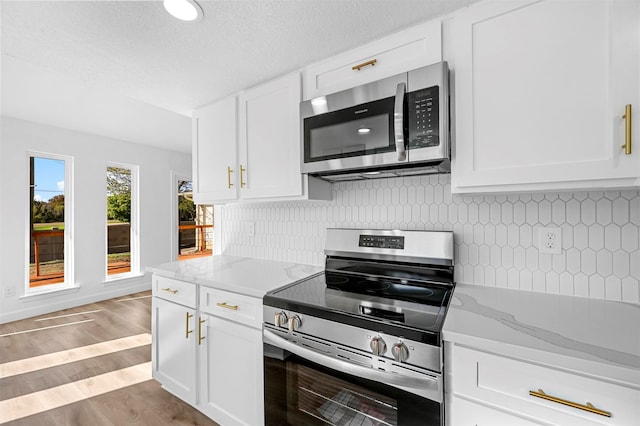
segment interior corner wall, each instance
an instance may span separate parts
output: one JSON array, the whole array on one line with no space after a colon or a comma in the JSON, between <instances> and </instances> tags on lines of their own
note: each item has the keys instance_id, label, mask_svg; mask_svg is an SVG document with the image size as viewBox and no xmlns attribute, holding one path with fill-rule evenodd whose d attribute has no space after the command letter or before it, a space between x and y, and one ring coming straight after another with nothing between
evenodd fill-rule
<instances>
[{"instance_id":1,"label":"interior corner wall","mask_svg":"<svg viewBox=\"0 0 640 426\"><path fill-rule=\"evenodd\" d=\"M6 322L145 290L151 288L151 280L149 275L105 283L106 257L106 162L128 163L139 166L140 246L140 263L142 272L149 265L171 261L172 199L175 195L171 179L172 173L190 176L191 164L190 155L39 124L2 116L0 132L0 262L0 323ZM29 174L27 156L28 151L65 155L73 158L74 227L74 262L76 291L34 298L23 298L27 279L25 272L26 233L30 220L25 214L29 200L28 181ZM7 289L15 289L15 295L7 296Z\"/></svg>"}]
</instances>

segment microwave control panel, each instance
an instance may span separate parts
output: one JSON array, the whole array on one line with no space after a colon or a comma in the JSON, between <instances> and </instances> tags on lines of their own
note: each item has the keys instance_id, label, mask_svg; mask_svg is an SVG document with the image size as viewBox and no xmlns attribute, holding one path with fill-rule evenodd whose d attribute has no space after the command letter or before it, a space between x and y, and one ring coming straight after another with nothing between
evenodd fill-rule
<instances>
[{"instance_id":1,"label":"microwave control panel","mask_svg":"<svg viewBox=\"0 0 640 426\"><path fill-rule=\"evenodd\" d=\"M440 144L439 133L439 86L433 86L428 88L407 93L407 110L408 118L407 122L408 128L408 148L413 149L436 146Z\"/></svg>"}]
</instances>

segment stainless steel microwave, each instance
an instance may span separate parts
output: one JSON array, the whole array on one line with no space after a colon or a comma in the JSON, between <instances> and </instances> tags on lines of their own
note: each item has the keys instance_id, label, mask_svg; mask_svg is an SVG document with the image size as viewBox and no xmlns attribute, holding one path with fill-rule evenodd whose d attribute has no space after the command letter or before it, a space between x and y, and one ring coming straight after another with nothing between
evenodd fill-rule
<instances>
[{"instance_id":1,"label":"stainless steel microwave","mask_svg":"<svg viewBox=\"0 0 640 426\"><path fill-rule=\"evenodd\" d=\"M449 173L450 167L449 114L448 67L445 61L347 90L301 102L302 160L302 172L330 181L338 181L433 173Z\"/></svg>"}]
</instances>

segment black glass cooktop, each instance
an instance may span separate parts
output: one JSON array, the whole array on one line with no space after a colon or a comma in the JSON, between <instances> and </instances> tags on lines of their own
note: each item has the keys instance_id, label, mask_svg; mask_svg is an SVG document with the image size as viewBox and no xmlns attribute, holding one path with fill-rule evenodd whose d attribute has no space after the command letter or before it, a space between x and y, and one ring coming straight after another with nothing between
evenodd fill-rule
<instances>
[{"instance_id":1,"label":"black glass cooktop","mask_svg":"<svg viewBox=\"0 0 640 426\"><path fill-rule=\"evenodd\" d=\"M417 283L407 280L403 280L375 277L352 276L326 272L324 278L326 288L330 290L334 290L347 293L354 293L376 297L380 299L386 299L410 302L435 306L441 306L446 302L449 289L443 286L431 284Z\"/></svg>"},{"instance_id":2,"label":"black glass cooktop","mask_svg":"<svg viewBox=\"0 0 640 426\"><path fill-rule=\"evenodd\" d=\"M371 271L371 265L366 266L360 265L358 271L354 271L352 264L350 273L337 272L333 270L268 293L264 298L265 305L315 316L368 329L375 329L405 336L413 330L415 340L439 344L439 336L453 287L450 274L418 268L418 272L407 269L396 269L393 274L386 271L384 275L378 275L380 265L374 266L375 271ZM362 267L367 269L366 275Z\"/></svg>"}]
</instances>

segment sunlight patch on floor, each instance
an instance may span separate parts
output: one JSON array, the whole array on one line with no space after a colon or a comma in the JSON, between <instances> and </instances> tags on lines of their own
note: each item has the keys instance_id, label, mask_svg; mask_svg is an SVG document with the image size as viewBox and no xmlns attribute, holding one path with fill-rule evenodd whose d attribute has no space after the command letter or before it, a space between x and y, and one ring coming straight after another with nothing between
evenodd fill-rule
<instances>
[{"instance_id":1,"label":"sunlight patch on floor","mask_svg":"<svg viewBox=\"0 0 640 426\"><path fill-rule=\"evenodd\" d=\"M0 335L0 337L4 337L22 334L40 331L45 330L62 327L73 325L81 324L96 321L93 319L89 319L87 320L79 321L51 326L37 328L35 329L31 329L13 332Z\"/></svg>"},{"instance_id":2,"label":"sunlight patch on floor","mask_svg":"<svg viewBox=\"0 0 640 426\"><path fill-rule=\"evenodd\" d=\"M50 320L69 317L73 316L89 314L94 313L100 312L103 310L93 310L91 311L80 312L50 317L42 318L34 320L36 322Z\"/></svg>"},{"instance_id":3,"label":"sunlight patch on floor","mask_svg":"<svg viewBox=\"0 0 640 426\"><path fill-rule=\"evenodd\" d=\"M135 300L147 298L151 298L153 296L149 295L144 296L132 297L120 299L116 299L116 301L121 302Z\"/></svg>"},{"instance_id":4,"label":"sunlight patch on floor","mask_svg":"<svg viewBox=\"0 0 640 426\"><path fill-rule=\"evenodd\" d=\"M152 379L152 362L147 362L85 379L2 401L0 401L0 423L4 423L46 411L136 384Z\"/></svg>"},{"instance_id":5,"label":"sunlight patch on floor","mask_svg":"<svg viewBox=\"0 0 640 426\"><path fill-rule=\"evenodd\" d=\"M0 364L0 378L4 378L20 374L26 373L100 356L151 344L151 336L150 332L131 336L66 350Z\"/></svg>"}]
</instances>

